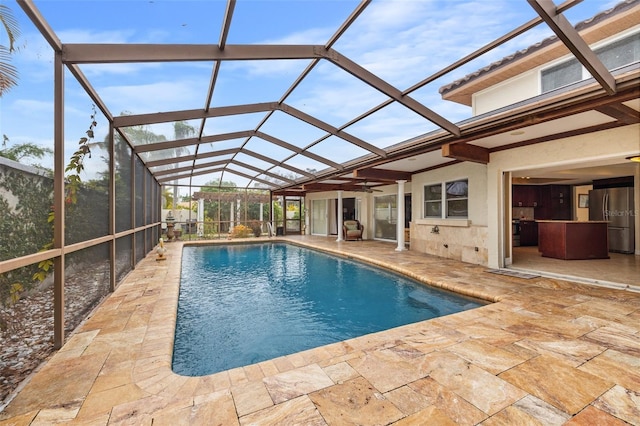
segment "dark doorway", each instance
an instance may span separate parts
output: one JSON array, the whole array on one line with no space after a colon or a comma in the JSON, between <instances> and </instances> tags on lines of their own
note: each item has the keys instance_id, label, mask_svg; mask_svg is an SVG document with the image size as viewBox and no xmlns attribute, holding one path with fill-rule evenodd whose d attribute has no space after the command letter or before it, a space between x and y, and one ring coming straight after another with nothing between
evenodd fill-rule
<instances>
[{"instance_id":1,"label":"dark doorway","mask_svg":"<svg viewBox=\"0 0 640 426\"><path fill-rule=\"evenodd\" d=\"M404 227L405 229L409 229L410 227L412 207L411 204L411 194L405 194L404 205L404 219L405 217Z\"/></svg>"},{"instance_id":2,"label":"dark doorway","mask_svg":"<svg viewBox=\"0 0 640 426\"><path fill-rule=\"evenodd\" d=\"M344 198L343 201L343 221L346 220L354 220L356 219L355 214L356 216L355 208L356 202L355 198Z\"/></svg>"}]
</instances>

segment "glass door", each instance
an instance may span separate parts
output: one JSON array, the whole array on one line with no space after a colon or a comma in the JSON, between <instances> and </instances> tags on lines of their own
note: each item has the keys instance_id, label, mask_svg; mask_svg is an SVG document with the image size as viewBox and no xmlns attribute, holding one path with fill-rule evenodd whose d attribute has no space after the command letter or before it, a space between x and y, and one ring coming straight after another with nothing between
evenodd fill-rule
<instances>
[{"instance_id":1,"label":"glass door","mask_svg":"<svg viewBox=\"0 0 640 426\"><path fill-rule=\"evenodd\" d=\"M397 240L396 232L397 230L397 195L384 195L380 196L374 197L374 234L376 239L393 240Z\"/></svg>"},{"instance_id":2,"label":"glass door","mask_svg":"<svg viewBox=\"0 0 640 426\"><path fill-rule=\"evenodd\" d=\"M327 218L327 200L313 200L312 203L311 230L311 235L328 235Z\"/></svg>"},{"instance_id":3,"label":"glass door","mask_svg":"<svg viewBox=\"0 0 640 426\"><path fill-rule=\"evenodd\" d=\"M300 234L302 229L301 223L302 213L302 203L300 198L291 198L285 197L286 214L286 225L285 234Z\"/></svg>"}]
</instances>

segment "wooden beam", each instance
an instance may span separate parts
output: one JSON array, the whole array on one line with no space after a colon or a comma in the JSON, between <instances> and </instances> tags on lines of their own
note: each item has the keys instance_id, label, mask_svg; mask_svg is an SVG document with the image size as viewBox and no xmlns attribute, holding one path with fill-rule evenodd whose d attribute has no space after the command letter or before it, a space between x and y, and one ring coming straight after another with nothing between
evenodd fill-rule
<instances>
[{"instance_id":1,"label":"wooden beam","mask_svg":"<svg viewBox=\"0 0 640 426\"><path fill-rule=\"evenodd\" d=\"M115 127L126 127L162 123L218 117L265 112L272 111L278 108L278 103L274 102L268 102L264 103L259 103L220 107L216 107L206 110L202 109L184 110L133 115L124 115L113 117Z\"/></svg>"},{"instance_id":2,"label":"wooden beam","mask_svg":"<svg viewBox=\"0 0 640 426\"><path fill-rule=\"evenodd\" d=\"M400 180L411 181L412 172L407 172L394 170L374 168L366 168L362 169L357 169L353 171L353 176L359 178L363 178L370 179L378 181L390 181L394 182Z\"/></svg>"},{"instance_id":3,"label":"wooden beam","mask_svg":"<svg viewBox=\"0 0 640 426\"><path fill-rule=\"evenodd\" d=\"M358 189L362 189L354 184L346 183L348 184L333 184L314 182L312 183L304 184L302 187L304 191L334 191L341 190L350 191Z\"/></svg>"},{"instance_id":4,"label":"wooden beam","mask_svg":"<svg viewBox=\"0 0 640 426\"><path fill-rule=\"evenodd\" d=\"M640 112L639 112L632 108L620 103L616 104L607 105L596 108L596 110L615 119L620 122L626 124L635 124L640 122Z\"/></svg>"},{"instance_id":5,"label":"wooden beam","mask_svg":"<svg viewBox=\"0 0 640 426\"><path fill-rule=\"evenodd\" d=\"M119 63L165 62L263 60L290 59L312 59L326 57L326 49L321 45L225 45L223 49L216 45L210 44L137 44L133 43L123 44L90 43L78 44L62 44L63 63L94 64Z\"/></svg>"},{"instance_id":6,"label":"wooden beam","mask_svg":"<svg viewBox=\"0 0 640 426\"><path fill-rule=\"evenodd\" d=\"M489 164L489 150L485 148L475 145L462 143L454 144L449 143L442 146L442 155L445 157L466 161L475 162L483 164Z\"/></svg>"},{"instance_id":7,"label":"wooden beam","mask_svg":"<svg viewBox=\"0 0 640 426\"><path fill-rule=\"evenodd\" d=\"M305 191L286 190L277 190L272 191L272 196L277 196L296 197L302 197L305 195Z\"/></svg>"}]
</instances>

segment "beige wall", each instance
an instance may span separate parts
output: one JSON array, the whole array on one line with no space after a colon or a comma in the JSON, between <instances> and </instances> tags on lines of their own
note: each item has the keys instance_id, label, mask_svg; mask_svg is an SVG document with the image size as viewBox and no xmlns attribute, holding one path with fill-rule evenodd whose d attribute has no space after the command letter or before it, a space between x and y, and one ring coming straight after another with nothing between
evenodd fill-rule
<instances>
[{"instance_id":1,"label":"beige wall","mask_svg":"<svg viewBox=\"0 0 640 426\"><path fill-rule=\"evenodd\" d=\"M410 246L411 250L472 263L487 264L487 223L488 219L487 192L487 165L472 163L461 163L452 166L414 175L412 179L412 208L411 241ZM441 219L423 218L424 186L458 179L468 179L469 187L469 219ZM436 225L439 232L433 232Z\"/></svg>"},{"instance_id":2,"label":"beige wall","mask_svg":"<svg viewBox=\"0 0 640 426\"><path fill-rule=\"evenodd\" d=\"M473 114L478 115L537 96L540 92L539 73L538 69L534 69L513 78L472 95Z\"/></svg>"},{"instance_id":3,"label":"beige wall","mask_svg":"<svg viewBox=\"0 0 640 426\"><path fill-rule=\"evenodd\" d=\"M589 221L589 209L579 207L579 195L584 194L588 195L589 191L593 189L593 185L582 185L580 186L575 186L573 189L573 199L574 201L573 206L574 216L574 220L581 221Z\"/></svg>"},{"instance_id":4,"label":"beige wall","mask_svg":"<svg viewBox=\"0 0 640 426\"><path fill-rule=\"evenodd\" d=\"M412 180L412 220L433 221L433 219L423 219L424 186L449 181L464 179L468 179L469 187L469 216L468 220L475 225L486 226L487 222L486 188L487 184L487 166L482 164L465 162L423 173L413 175ZM454 221L457 219L445 219L449 221Z\"/></svg>"}]
</instances>

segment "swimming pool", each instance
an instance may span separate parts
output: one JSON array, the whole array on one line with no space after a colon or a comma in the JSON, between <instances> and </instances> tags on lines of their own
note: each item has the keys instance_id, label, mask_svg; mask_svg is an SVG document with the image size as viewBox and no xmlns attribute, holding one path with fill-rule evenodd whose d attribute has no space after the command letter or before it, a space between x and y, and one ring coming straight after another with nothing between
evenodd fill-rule
<instances>
[{"instance_id":1,"label":"swimming pool","mask_svg":"<svg viewBox=\"0 0 640 426\"><path fill-rule=\"evenodd\" d=\"M188 376L201 376L262 361L382 330L482 306L485 302L425 286L400 275L358 262L285 243L261 243L223 246L187 246L183 248L181 280L174 346L173 372Z\"/></svg>"}]
</instances>

